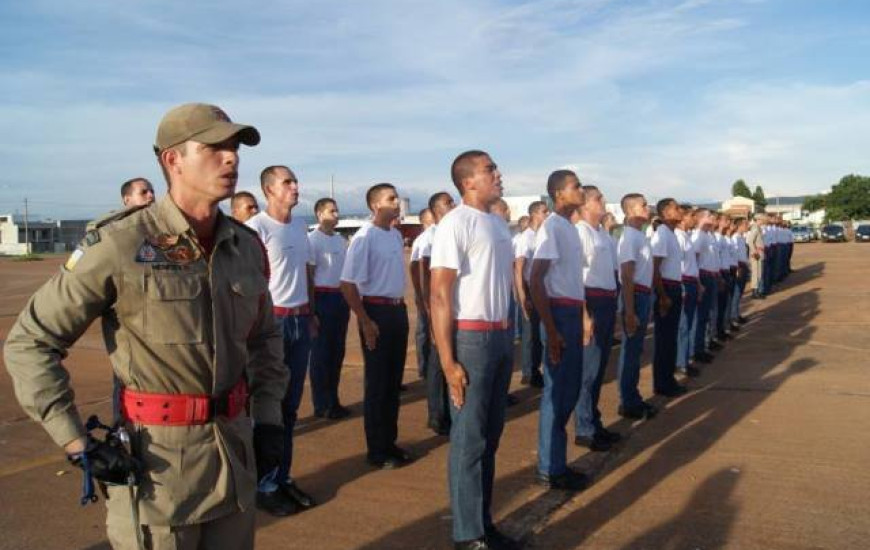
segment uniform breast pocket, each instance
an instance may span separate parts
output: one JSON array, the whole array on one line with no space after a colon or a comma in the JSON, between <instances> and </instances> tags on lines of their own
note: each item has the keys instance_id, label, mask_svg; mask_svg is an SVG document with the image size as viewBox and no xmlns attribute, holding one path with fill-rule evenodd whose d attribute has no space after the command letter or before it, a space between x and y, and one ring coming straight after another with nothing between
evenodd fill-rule
<instances>
[{"instance_id":1,"label":"uniform breast pocket","mask_svg":"<svg viewBox=\"0 0 870 550\"><path fill-rule=\"evenodd\" d=\"M147 296L145 302L145 321L146 335L150 341L163 344L192 344L201 343L204 338L204 322L206 314L203 293L204 283L202 275L184 275L168 273L154 274L147 282Z\"/></svg>"},{"instance_id":2,"label":"uniform breast pocket","mask_svg":"<svg viewBox=\"0 0 870 550\"><path fill-rule=\"evenodd\" d=\"M232 318L233 322L233 335L242 340L247 339L259 315L263 295L267 292L267 286L265 280L258 276L239 277L230 282L230 286L233 304Z\"/></svg>"}]
</instances>

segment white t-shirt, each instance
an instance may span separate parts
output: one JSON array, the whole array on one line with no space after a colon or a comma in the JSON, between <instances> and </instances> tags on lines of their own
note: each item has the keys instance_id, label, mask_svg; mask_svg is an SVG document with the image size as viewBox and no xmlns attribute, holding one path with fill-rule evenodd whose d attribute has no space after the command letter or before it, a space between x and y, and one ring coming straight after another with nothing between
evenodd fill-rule
<instances>
[{"instance_id":1,"label":"white t-shirt","mask_svg":"<svg viewBox=\"0 0 870 550\"><path fill-rule=\"evenodd\" d=\"M714 234L715 249L718 255L719 263L719 270L727 270L730 265L730 252L727 240L722 234L718 232Z\"/></svg>"},{"instance_id":2,"label":"white t-shirt","mask_svg":"<svg viewBox=\"0 0 870 550\"><path fill-rule=\"evenodd\" d=\"M400 298L404 296L406 277L404 262L403 240L400 233L394 228L385 230L368 221L364 224L351 239L341 276L341 281L355 284L361 296Z\"/></svg>"},{"instance_id":3,"label":"white t-shirt","mask_svg":"<svg viewBox=\"0 0 870 550\"><path fill-rule=\"evenodd\" d=\"M658 227L651 241L652 252L654 257L664 258L660 265L661 278L672 281L681 281L682 269L681 263L683 256L679 242L675 234L666 224L662 223Z\"/></svg>"},{"instance_id":4,"label":"white t-shirt","mask_svg":"<svg viewBox=\"0 0 870 550\"><path fill-rule=\"evenodd\" d=\"M697 243L695 243L687 232L679 228L674 231L680 246L682 252L681 265L681 275L686 276L697 278L699 276Z\"/></svg>"},{"instance_id":5,"label":"white t-shirt","mask_svg":"<svg viewBox=\"0 0 870 550\"><path fill-rule=\"evenodd\" d=\"M626 225L619 241L617 255L620 266L621 265L628 262L634 262L634 283L648 287L652 286L653 266L651 249L644 233L630 226ZM620 271L620 277L622 277L621 270Z\"/></svg>"},{"instance_id":6,"label":"white t-shirt","mask_svg":"<svg viewBox=\"0 0 870 550\"><path fill-rule=\"evenodd\" d=\"M430 225L416 237L412 244L410 256L410 261L420 261L423 257L427 257L431 255L431 238L435 229L435 225Z\"/></svg>"},{"instance_id":7,"label":"white t-shirt","mask_svg":"<svg viewBox=\"0 0 870 550\"><path fill-rule=\"evenodd\" d=\"M524 281L528 282L530 278L532 261L533 257L536 234L535 230L528 228L519 235L517 240L514 245L514 252L515 258L524 258L523 271L523 277Z\"/></svg>"},{"instance_id":8,"label":"white t-shirt","mask_svg":"<svg viewBox=\"0 0 870 550\"><path fill-rule=\"evenodd\" d=\"M719 263L718 252L715 246L715 239L709 232L698 229L692 231L692 240L699 254L698 259L699 269L712 272L718 273L719 269Z\"/></svg>"},{"instance_id":9,"label":"white t-shirt","mask_svg":"<svg viewBox=\"0 0 870 550\"><path fill-rule=\"evenodd\" d=\"M468 320L478 320L494 322L507 320L512 293L513 255L511 237L508 227L500 217L462 204L449 212L441 221L434 236L429 268L448 268L457 272L453 298L453 313L455 319Z\"/></svg>"},{"instance_id":10,"label":"white t-shirt","mask_svg":"<svg viewBox=\"0 0 870 550\"><path fill-rule=\"evenodd\" d=\"M283 223L273 219L263 210L251 218L245 223L257 232L266 249L270 265L269 288L274 306L291 308L309 303L307 264L315 265L309 244L306 225L300 218L291 218L290 223Z\"/></svg>"},{"instance_id":11,"label":"white t-shirt","mask_svg":"<svg viewBox=\"0 0 870 550\"><path fill-rule=\"evenodd\" d=\"M741 263L748 263L749 259L748 252L748 246L745 237L745 235L741 233L738 233L733 236L734 240L737 254L737 261Z\"/></svg>"},{"instance_id":12,"label":"white t-shirt","mask_svg":"<svg viewBox=\"0 0 870 550\"><path fill-rule=\"evenodd\" d=\"M337 233L329 235L317 228L308 234L308 239L315 265L314 284L318 287L338 288L340 284L340 278L347 250L347 240Z\"/></svg>"},{"instance_id":13,"label":"white t-shirt","mask_svg":"<svg viewBox=\"0 0 870 550\"><path fill-rule=\"evenodd\" d=\"M533 260L550 260L549 267L543 281L549 298L567 298L577 300L585 300L584 288L581 276L585 263L585 257L582 244L576 227L566 218L556 213L550 213L537 232Z\"/></svg>"},{"instance_id":14,"label":"white t-shirt","mask_svg":"<svg viewBox=\"0 0 870 550\"><path fill-rule=\"evenodd\" d=\"M581 220L576 226L581 242L585 258L584 266L582 270L582 278L584 287L608 290L613 290L617 288L615 275L616 267L616 256L610 236L602 227L594 228L585 221Z\"/></svg>"}]
</instances>

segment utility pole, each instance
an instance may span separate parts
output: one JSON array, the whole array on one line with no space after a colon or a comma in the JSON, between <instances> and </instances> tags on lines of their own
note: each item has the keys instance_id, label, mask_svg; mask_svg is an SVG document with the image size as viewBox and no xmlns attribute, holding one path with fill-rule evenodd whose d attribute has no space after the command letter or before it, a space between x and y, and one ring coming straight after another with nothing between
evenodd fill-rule
<instances>
[{"instance_id":1,"label":"utility pole","mask_svg":"<svg viewBox=\"0 0 870 550\"><path fill-rule=\"evenodd\" d=\"M29 229L28 218L28 200L25 196L24 203L24 215L25 237L26 251L26 255L30 255Z\"/></svg>"},{"instance_id":2,"label":"utility pole","mask_svg":"<svg viewBox=\"0 0 870 550\"><path fill-rule=\"evenodd\" d=\"M330 198L334 200L335 196L334 189L334 174L331 175L330 192Z\"/></svg>"}]
</instances>

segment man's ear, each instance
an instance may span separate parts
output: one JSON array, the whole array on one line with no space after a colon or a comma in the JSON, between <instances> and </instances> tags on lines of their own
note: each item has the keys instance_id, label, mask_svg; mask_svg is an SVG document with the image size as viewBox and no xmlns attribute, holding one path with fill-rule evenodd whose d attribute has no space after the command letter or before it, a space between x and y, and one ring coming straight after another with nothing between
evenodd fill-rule
<instances>
[{"instance_id":1,"label":"man's ear","mask_svg":"<svg viewBox=\"0 0 870 550\"><path fill-rule=\"evenodd\" d=\"M181 156L182 156L180 151L173 147L165 150L160 153L160 160L167 173L178 174L180 173Z\"/></svg>"}]
</instances>

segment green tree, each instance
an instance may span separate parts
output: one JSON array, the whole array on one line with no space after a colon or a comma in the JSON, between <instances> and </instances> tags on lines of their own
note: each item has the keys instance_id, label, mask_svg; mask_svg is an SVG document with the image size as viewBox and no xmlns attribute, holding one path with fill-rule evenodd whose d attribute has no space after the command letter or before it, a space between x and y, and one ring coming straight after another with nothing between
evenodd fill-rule
<instances>
[{"instance_id":1,"label":"green tree","mask_svg":"<svg viewBox=\"0 0 870 550\"><path fill-rule=\"evenodd\" d=\"M838 184L834 185L826 200L826 218L833 221L861 220L870 218L870 177L851 174L842 178Z\"/></svg>"},{"instance_id":2,"label":"green tree","mask_svg":"<svg viewBox=\"0 0 870 550\"><path fill-rule=\"evenodd\" d=\"M826 206L827 195L823 194L818 194L805 197L804 201L802 205L802 210L809 212L814 212L825 208Z\"/></svg>"},{"instance_id":3,"label":"green tree","mask_svg":"<svg viewBox=\"0 0 870 550\"><path fill-rule=\"evenodd\" d=\"M755 202L756 211L763 212L766 207L768 203L765 197L764 191L760 185L757 185L751 197Z\"/></svg>"},{"instance_id":4,"label":"green tree","mask_svg":"<svg viewBox=\"0 0 870 550\"><path fill-rule=\"evenodd\" d=\"M752 199L753 197L752 193L748 185L744 181L743 179L737 179L732 185L731 189L731 193L733 197L742 197Z\"/></svg>"}]
</instances>

